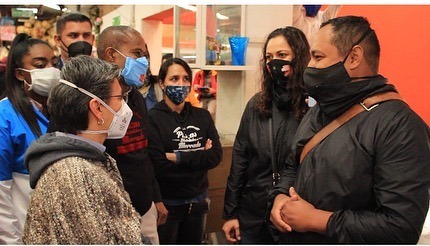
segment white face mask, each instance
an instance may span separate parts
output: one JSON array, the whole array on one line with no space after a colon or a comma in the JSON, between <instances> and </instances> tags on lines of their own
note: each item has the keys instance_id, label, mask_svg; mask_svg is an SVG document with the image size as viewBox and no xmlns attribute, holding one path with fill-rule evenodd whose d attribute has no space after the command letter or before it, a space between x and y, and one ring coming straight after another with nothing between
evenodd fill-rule
<instances>
[{"instance_id":1,"label":"white face mask","mask_svg":"<svg viewBox=\"0 0 430 246\"><path fill-rule=\"evenodd\" d=\"M60 79L60 82L69 86L77 89L81 92L97 100L113 114L115 115L108 129L106 130L85 130L80 132L92 134L101 134L108 133L107 139L120 139L124 137L127 131L128 127L133 115L133 112L125 102L126 101L122 100L122 105L119 111L116 112L102 100L93 94L84 89L78 87L74 84L65 80Z\"/></svg>"},{"instance_id":2,"label":"white face mask","mask_svg":"<svg viewBox=\"0 0 430 246\"><path fill-rule=\"evenodd\" d=\"M31 79L31 84L24 80L25 83L29 86L29 90L33 91L39 95L44 97L48 97L49 93L49 92L53 87L59 83L60 77L60 71L58 68L50 67L49 68L45 68L28 70L27 69L19 68L19 69L30 73Z\"/></svg>"}]
</instances>

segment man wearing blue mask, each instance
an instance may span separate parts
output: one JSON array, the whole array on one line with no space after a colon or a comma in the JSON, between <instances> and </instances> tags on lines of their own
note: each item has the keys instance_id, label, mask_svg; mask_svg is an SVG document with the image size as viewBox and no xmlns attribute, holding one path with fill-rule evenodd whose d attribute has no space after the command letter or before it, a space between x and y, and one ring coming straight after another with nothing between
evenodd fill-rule
<instances>
[{"instance_id":1,"label":"man wearing blue mask","mask_svg":"<svg viewBox=\"0 0 430 246\"><path fill-rule=\"evenodd\" d=\"M129 194L133 205L141 216L141 229L143 236L149 240L151 244L158 244L159 242L157 231L157 225L165 223L167 216L167 210L162 202L159 188L155 176L152 164L148 155L148 141L146 132L148 121L145 100L137 88L143 86L149 63L146 56L147 50L144 39L140 33L131 27L125 26L110 26L103 31L99 36L97 54L100 59L117 64L122 70L120 83L127 103L133 112L133 116L126 133L122 139L112 140L106 140L103 144L107 147L107 151L116 161L126 190Z\"/></svg>"},{"instance_id":2,"label":"man wearing blue mask","mask_svg":"<svg viewBox=\"0 0 430 246\"><path fill-rule=\"evenodd\" d=\"M54 38L57 46L60 50L60 58L58 66L60 70L63 64L69 57L73 57L79 55L91 55L92 51L92 46L95 38L92 32L92 24L90 19L86 16L80 13L74 12L65 13L56 21L56 29L57 33Z\"/></svg>"},{"instance_id":3,"label":"man wearing blue mask","mask_svg":"<svg viewBox=\"0 0 430 246\"><path fill-rule=\"evenodd\" d=\"M377 243L398 244L417 244L429 206L430 165L430 131L426 124L401 98L394 85L388 84L388 80L378 73L380 53L379 41L367 18L355 16L345 16L332 19L322 24L311 47L311 60L304 72L304 82L307 93L317 100L317 104L307 112L298 128L292 144L292 154L287 158L280 182L274 189L271 195L274 203L271 213L271 220L280 231L290 233L284 234L287 240L294 244L333 243L352 244L373 244Z\"/></svg>"}]
</instances>

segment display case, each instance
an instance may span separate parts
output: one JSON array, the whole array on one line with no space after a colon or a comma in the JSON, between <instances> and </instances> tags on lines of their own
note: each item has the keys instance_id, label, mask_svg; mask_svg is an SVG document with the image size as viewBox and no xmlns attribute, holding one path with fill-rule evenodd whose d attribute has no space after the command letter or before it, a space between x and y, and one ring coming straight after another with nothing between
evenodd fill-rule
<instances>
[{"instance_id":1,"label":"display case","mask_svg":"<svg viewBox=\"0 0 430 246\"><path fill-rule=\"evenodd\" d=\"M252 69L250 66L232 66L232 54L229 41L229 37L236 36L245 36L244 20L246 14L244 5L200 5L201 13L201 27L200 44L202 44L200 48L201 57L200 66L204 69L221 70L240 71Z\"/></svg>"},{"instance_id":2,"label":"display case","mask_svg":"<svg viewBox=\"0 0 430 246\"><path fill-rule=\"evenodd\" d=\"M173 48L175 56L186 60L192 68L212 70L223 70L240 71L252 69L250 66L233 66L231 49L228 37L245 35L243 22L245 17L245 9L243 5L174 5L174 27Z\"/></svg>"}]
</instances>

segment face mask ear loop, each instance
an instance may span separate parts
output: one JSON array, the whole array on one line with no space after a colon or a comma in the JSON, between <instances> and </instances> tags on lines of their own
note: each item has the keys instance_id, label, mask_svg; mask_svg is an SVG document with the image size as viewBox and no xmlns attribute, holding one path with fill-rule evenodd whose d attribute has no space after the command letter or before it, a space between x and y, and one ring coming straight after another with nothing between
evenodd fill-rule
<instances>
[{"instance_id":1,"label":"face mask ear loop","mask_svg":"<svg viewBox=\"0 0 430 246\"><path fill-rule=\"evenodd\" d=\"M357 42L354 43L346 56L343 61L344 64L347 59L349 55L354 47L355 46L357 45L365 39L363 38L366 38L368 34L371 34L369 33L373 31L369 26L369 29L359 38Z\"/></svg>"},{"instance_id":2,"label":"face mask ear loop","mask_svg":"<svg viewBox=\"0 0 430 246\"><path fill-rule=\"evenodd\" d=\"M83 93L90 97L95 99L97 100L112 113L115 115L116 113L113 109L102 100L100 98L86 90L82 88L78 87L74 84L68 81L62 79L61 78L59 82L67 85L78 90Z\"/></svg>"},{"instance_id":3,"label":"face mask ear loop","mask_svg":"<svg viewBox=\"0 0 430 246\"><path fill-rule=\"evenodd\" d=\"M68 51L68 47L63 41L61 37L62 36L59 37L61 42L67 49L67 50L61 46L59 47L68 54L69 54Z\"/></svg>"},{"instance_id":4,"label":"face mask ear loop","mask_svg":"<svg viewBox=\"0 0 430 246\"><path fill-rule=\"evenodd\" d=\"M122 56L125 58L127 58L125 55L118 50L112 47L111 48L113 49L117 52Z\"/></svg>"}]
</instances>

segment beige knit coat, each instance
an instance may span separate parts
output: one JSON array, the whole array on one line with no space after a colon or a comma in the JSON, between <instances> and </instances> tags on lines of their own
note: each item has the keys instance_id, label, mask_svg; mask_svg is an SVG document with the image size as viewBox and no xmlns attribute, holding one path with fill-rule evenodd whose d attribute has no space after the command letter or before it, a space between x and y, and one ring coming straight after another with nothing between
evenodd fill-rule
<instances>
[{"instance_id":1,"label":"beige knit coat","mask_svg":"<svg viewBox=\"0 0 430 246\"><path fill-rule=\"evenodd\" d=\"M106 166L99 162L76 157L67 157L56 162L47 168L39 180L31 198L24 230L23 240L24 244L141 244L141 237L139 223L139 215L132 206L129 196L124 189L122 181L115 162L111 157Z\"/></svg>"}]
</instances>

